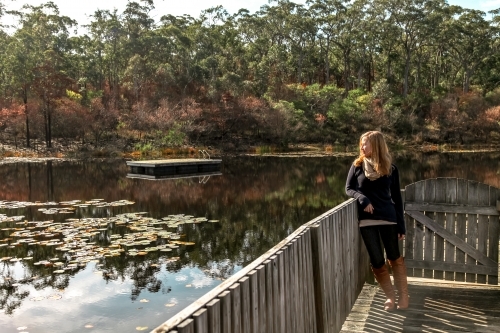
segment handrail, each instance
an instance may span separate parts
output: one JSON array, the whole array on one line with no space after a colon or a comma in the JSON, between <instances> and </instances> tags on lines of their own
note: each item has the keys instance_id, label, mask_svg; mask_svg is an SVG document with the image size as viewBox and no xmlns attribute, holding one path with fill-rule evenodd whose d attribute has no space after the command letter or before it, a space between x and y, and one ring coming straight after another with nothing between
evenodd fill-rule
<instances>
[{"instance_id":1,"label":"handrail","mask_svg":"<svg viewBox=\"0 0 500 333\"><path fill-rule=\"evenodd\" d=\"M232 292L234 299L240 300L239 285L248 292L248 279L255 279L257 272L265 273L266 278L274 279L266 286L259 284L255 287L269 300L273 300L274 311L285 311L289 318L286 322L283 316L278 323L267 324L279 327L281 332L297 332L299 325L303 329L307 326L321 328L321 332L332 332L328 327L340 328L338 319L344 320L356 298L351 296L360 292L368 271L368 257L361 245L357 224L356 200L349 199L323 214L304 224L268 251L161 325L151 332L157 333L164 332L178 332L173 329L195 324L192 319L200 313L208 314L204 310L216 300L221 300ZM332 258L340 255L353 256L345 259L345 266L349 268L348 276L341 277L342 282L357 290L344 290L344 285L338 288L327 285L335 280L336 271L330 269L330 262L340 265L340 259ZM342 307L348 305L349 310L343 312L344 318L334 318L326 312L331 311L331 303L327 309L326 301L330 302L339 295L328 295L333 292L349 295L347 300L334 299L338 302L342 302ZM299 297L303 297L304 306L309 314L308 318L302 313L295 313L301 306L284 302L287 297ZM236 307L232 325L264 325L265 323L247 323L245 319L238 317L243 311ZM342 251L342 246L346 246L346 254L335 252ZM295 322L298 327L292 327L287 321ZM203 330L195 330L192 332L206 332ZM363 267L356 267L359 261ZM351 276L355 272L360 276ZM253 310L254 303L248 310ZM238 303L234 306L245 306ZM344 271L344 267L336 267ZM218 321L221 315L216 315Z\"/></svg>"}]
</instances>

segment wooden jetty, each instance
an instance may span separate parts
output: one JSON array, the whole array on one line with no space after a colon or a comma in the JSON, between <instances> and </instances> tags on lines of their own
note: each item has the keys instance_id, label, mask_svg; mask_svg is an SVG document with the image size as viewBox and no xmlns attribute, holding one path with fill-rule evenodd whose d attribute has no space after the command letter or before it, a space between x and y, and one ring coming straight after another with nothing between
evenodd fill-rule
<instances>
[{"instance_id":1,"label":"wooden jetty","mask_svg":"<svg viewBox=\"0 0 500 333\"><path fill-rule=\"evenodd\" d=\"M171 179L192 178L196 177L200 179L200 182L206 182L205 180L212 176L217 176L222 175L222 173L218 171L213 171L215 172L204 172L188 174L183 174L163 175L156 176L156 175L141 174L129 173L127 174L127 178L144 179L154 180Z\"/></svg>"},{"instance_id":2,"label":"wooden jetty","mask_svg":"<svg viewBox=\"0 0 500 333\"><path fill-rule=\"evenodd\" d=\"M383 307L386 297L378 286L366 284L359 296L349 316L346 320L340 332L344 333L365 332L482 332L487 333L500 332L500 286L495 286L470 283L432 280L424 278L409 278L410 307L406 311L383 312Z\"/></svg>"},{"instance_id":3,"label":"wooden jetty","mask_svg":"<svg viewBox=\"0 0 500 333\"><path fill-rule=\"evenodd\" d=\"M173 317L152 331L156 333L296 333L379 332L500 332L500 289L498 285L500 232L500 189L476 182L453 178L437 178L410 184L403 191L407 232L402 250L407 262L409 276L410 310L387 313L383 311L384 297L379 287L372 284L373 278L369 268L369 258L361 239L357 222L357 203L352 198L302 226L270 250Z\"/></svg>"},{"instance_id":4,"label":"wooden jetty","mask_svg":"<svg viewBox=\"0 0 500 333\"><path fill-rule=\"evenodd\" d=\"M126 161L126 165L130 167L130 172L126 177L135 178L158 179L173 178L192 177L197 176L201 177L206 176L220 174L220 168L222 160L218 159L197 159L189 158L187 159L176 159L156 160L134 161Z\"/></svg>"}]
</instances>

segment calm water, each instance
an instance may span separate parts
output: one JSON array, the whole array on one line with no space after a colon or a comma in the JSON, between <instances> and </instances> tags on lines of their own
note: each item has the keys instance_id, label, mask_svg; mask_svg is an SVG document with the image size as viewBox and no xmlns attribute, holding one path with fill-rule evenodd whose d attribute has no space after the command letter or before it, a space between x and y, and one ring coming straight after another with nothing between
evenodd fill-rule
<instances>
[{"instance_id":1,"label":"calm water","mask_svg":"<svg viewBox=\"0 0 500 333\"><path fill-rule=\"evenodd\" d=\"M5 204L17 201L34 203L41 202L38 206L0 209L0 220L21 215L14 222L0 221L0 325L2 332L133 332L153 329L266 251L302 224L345 200L344 187L346 174L353 158L303 158L239 157L223 158L222 175L203 179L199 178L154 181L126 178L127 168L124 161L16 163L0 165L0 198ZM142 212L144 216L158 221L171 215L183 214L220 221L183 224L174 229L162 224L156 225L157 230L177 232L182 235L181 240L195 245L181 245L170 252L152 251L142 256L119 255L98 257L58 274L54 273L58 268L46 263L57 257L67 269L71 261L72 252L61 252L57 247L62 245L47 246L47 240L40 241L45 235L38 235L31 244L19 242L16 235L23 232L40 230L35 221L55 228L67 224L66 219L105 218L132 212ZM467 154L425 154L397 157L395 161L400 169L402 186L427 178L440 177L456 177L476 180L500 188L500 153ZM124 237L132 231L127 224L109 223L84 240L93 248L110 246L113 239ZM44 214L40 209L62 206L51 204L74 200L89 201L94 199L109 203L127 199L134 204L122 206L98 207L95 203L85 207L75 207L71 214ZM166 246L169 241L157 239L153 244ZM54 236L56 242L63 239L64 233Z\"/></svg>"}]
</instances>

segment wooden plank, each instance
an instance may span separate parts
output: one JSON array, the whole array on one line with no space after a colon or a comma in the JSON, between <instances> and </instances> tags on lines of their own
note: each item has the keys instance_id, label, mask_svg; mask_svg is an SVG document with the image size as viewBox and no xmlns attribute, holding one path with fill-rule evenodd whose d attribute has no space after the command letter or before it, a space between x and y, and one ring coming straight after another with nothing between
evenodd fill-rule
<instances>
[{"instance_id":1,"label":"wooden plank","mask_svg":"<svg viewBox=\"0 0 500 333\"><path fill-rule=\"evenodd\" d=\"M489 221L488 240L489 238L488 247L488 257L493 260L498 262L499 258L500 227L500 217L494 216L490 216ZM500 208L498 205L500 202L500 189L492 187L490 187L490 204L497 202L497 208ZM498 285L498 272L496 275L492 275L488 276L488 284Z\"/></svg>"},{"instance_id":2,"label":"wooden plank","mask_svg":"<svg viewBox=\"0 0 500 333\"><path fill-rule=\"evenodd\" d=\"M281 250L276 255L273 260L272 282L273 298L273 317L271 318L272 322L273 328L274 333L281 333L281 322L280 318L283 314L282 310L280 306L280 300L279 277L279 259L281 255Z\"/></svg>"},{"instance_id":3,"label":"wooden plank","mask_svg":"<svg viewBox=\"0 0 500 333\"><path fill-rule=\"evenodd\" d=\"M415 232L415 228L416 228L414 219L405 214L404 219L405 217L406 234L404 243L405 245L404 254L405 258L414 259ZM415 188L414 184L410 184L405 187L405 201L415 201ZM407 268L407 276L414 276L413 268Z\"/></svg>"},{"instance_id":4,"label":"wooden plank","mask_svg":"<svg viewBox=\"0 0 500 333\"><path fill-rule=\"evenodd\" d=\"M251 305L250 300L251 302L250 295L250 280L248 276L246 276L239 280L238 282L240 286L240 293L241 315L241 333L251 333Z\"/></svg>"},{"instance_id":5,"label":"wooden plank","mask_svg":"<svg viewBox=\"0 0 500 333\"><path fill-rule=\"evenodd\" d=\"M340 257L339 259L340 265L340 274L337 278L339 279L339 296L337 299L337 303L339 303L340 317L336 322L335 331L339 331L343 323L349 312L348 305L349 300L348 295L349 294L348 287L349 286L348 279L348 266L347 262L350 258L346 254L346 250L348 251L349 248L347 244L347 237L344 236L347 235L345 220L346 220L346 216L345 211L347 207L343 207L341 214L338 216L337 223L337 230L339 230L339 235L343 235L339 239L336 255Z\"/></svg>"},{"instance_id":6,"label":"wooden plank","mask_svg":"<svg viewBox=\"0 0 500 333\"><path fill-rule=\"evenodd\" d=\"M287 274L288 280L286 284L287 300L286 304L287 308L287 312L289 316L289 319L287 323L287 332L292 332L296 330L296 326L295 309L296 306L295 301L295 291L296 293L295 284L295 272L296 266L295 259L296 261L295 254L296 256L295 240L293 240L287 245L288 253L288 263Z\"/></svg>"},{"instance_id":7,"label":"wooden plank","mask_svg":"<svg viewBox=\"0 0 500 333\"><path fill-rule=\"evenodd\" d=\"M483 206L471 205L459 205L431 203L424 203L410 202L406 201L405 204L405 210L422 211L430 211L442 213L452 213L471 214L494 215L499 215L499 212L497 211L495 206L491 206L487 205Z\"/></svg>"},{"instance_id":8,"label":"wooden plank","mask_svg":"<svg viewBox=\"0 0 500 333\"><path fill-rule=\"evenodd\" d=\"M427 217L423 214L419 212L409 212L410 217L411 216L424 225L441 236L441 237L445 238L457 247L485 266L497 266L497 263L478 251L474 248L473 248L463 240L454 235L448 233L445 229L438 225L432 220Z\"/></svg>"},{"instance_id":9,"label":"wooden plank","mask_svg":"<svg viewBox=\"0 0 500 333\"><path fill-rule=\"evenodd\" d=\"M457 178L446 178L446 203L451 204L456 204L457 200ZM445 241L445 261L448 263L455 263L455 255L456 247L448 241ZM446 230L451 234L456 234L456 217L455 213L446 213ZM445 274L445 279L451 281L455 280L455 273L452 271L446 271Z\"/></svg>"},{"instance_id":10,"label":"wooden plank","mask_svg":"<svg viewBox=\"0 0 500 333\"><path fill-rule=\"evenodd\" d=\"M177 326L177 329L179 333L194 333L194 320L192 319L187 319L181 323Z\"/></svg>"},{"instance_id":11,"label":"wooden plank","mask_svg":"<svg viewBox=\"0 0 500 333\"><path fill-rule=\"evenodd\" d=\"M447 183L446 178L436 178L436 192L435 203L446 203L446 196L447 188L446 190ZM434 260L438 262L444 262L445 245L445 241L440 235L435 235L435 256ZM435 221L444 228L446 225L446 214L441 212L436 212L435 217ZM434 270L434 279L443 279L444 275L443 270Z\"/></svg>"},{"instance_id":12,"label":"wooden plank","mask_svg":"<svg viewBox=\"0 0 500 333\"><path fill-rule=\"evenodd\" d=\"M208 328L208 333L221 333L221 300L217 298L207 303Z\"/></svg>"},{"instance_id":13,"label":"wooden plank","mask_svg":"<svg viewBox=\"0 0 500 333\"><path fill-rule=\"evenodd\" d=\"M194 328L194 332L199 333L207 333L209 332L208 325L208 313L207 309L200 309L193 314Z\"/></svg>"},{"instance_id":14,"label":"wooden plank","mask_svg":"<svg viewBox=\"0 0 500 333\"><path fill-rule=\"evenodd\" d=\"M416 220L414 223L413 252L413 258L417 260L423 260L424 242L424 226ZM424 181L420 181L413 184L414 191L408 200L419 202L423 202L424 192ZM422 277L423 271L420 269L413 269L413 276ZM405 194L408 195L409 193Z\"/></svg>"},{"instance_id":15,"label":"wooden plank","mask_svg":"<svg viewBox=\"0 0 500 333\"><path fill-rule=\"evenodd\" d=\"M487 256L488 234L489 216L482 215L478 215L477 226L477 250ZM478 184L478 205L489 205L490 197L490 186L483 184ZM483 284L487 283L487 275L480 274L476 275L477 283L481 283Z\"/></svg>"},{"instance_id":16,"label":"wooden plank","mask_svg":"<svg viewBox=\"0 0 500 333\"><path fill-rule=\"evenodd\" d=\"M282 301L282 309L281 316L283 328L285 332L291 332L290 325L291 327L291 313L290 308L291 306L289 296L290 298L290 291L289 287L290 279L289 275L290 265L289 259L290 253L290 247L287 243L287 246L283 247L281 256L283 265L280 268L282 275L280 278L281 285L280 286L280 292L283 297L279 300Z\"/></svg>"},{"instance_id":17,"label":"wooden plank","mask_svg":"<svg viewBox=\"0 0 500 333\"><path fill-rule=\"evenodd\" d=\"M324 222L325 227L324 230L324 238L323 242L326 251L323 263L325 264L325 282L324 291L326 296L325 301L326 305L325 312L327 319L327 326L325 329L326 332L332 332L336 314L334 305L336 289L335 278L337 256L335 253L335 243L334 222L335 214L331 214Z\"/></svg>"},{"instance_id":18,"label":"wooden plank","mask_svg":"<svg viewBox=\"0 0 500 333\"><path fill-rule=\"evenodd\" d=\"M307 285L302 274L303 254L303 248L302 248L304 233L303 233L294 240L295 263L294 286L295 291L294 296L294 301L295 309L294 314L296 325L296 332L304 332L304 321L305 315L308 315L307 302L307 296L303 292L304 289L307 289Z\"/></svg>"},{"instance_id":19,"label":"wooden plank","mask_svg":"<svg viewBox=\"0 0 500 333\"><path fill-rule=\"evenodd\" d=\"M415 189L415 194L414 201L417 202L425 202L425 180L423 180L414 183Z\"/></svg>"},{"instance_id":20,"label":"wooden plank","mask_svg":"<svg viewBox=\"0 0 500 333\"><path fill-rule=\"evenodd\" d=\"M463 240L467 239L466 238L466 223L467 219L466 214L458 213L456 215L456 229L455 236ZM467 197L467 181L463 179L457 179L457 204L464 205L468 204ZM466 258L465 253L461 249L457 247L455 251L456 263L465 263ZM465 274L458 272L455 275L455 281L465 281Z\"/></svg>"},{"instance_id":21,"label":"wooden plank","mask_svg":"<svg viewBox=\"0 0 500 333\"><path fill-rule=\"evenodd\" d=\"M446 240L445 241L445 261L448 263L455 263L455 252L456 248L453 244ZM451 213L447 213L445 219L446 217L446 223L445 221L446 226L445 228L449 233L454 235L455 233L456 218L455 214ZM454 271L445 271L444 279L453 281L455 279L455 275Z\"/></svg>"},{"instance_id":22,"label":"wooden plank","mask_svg":"<svg viewBox=\"0 0 500 333\"><path fill-rule=\"evenodd\" d=\"M236 283L228 288L231 294L231 333L242 333L241 320L241 288L239 283Z\"/></svg>"},{"instance_id":23,"label":"wooden plank","mask_svg":"<svg viewBox=\"0 0 500 333\"><path fill-rule=\"evenodd\" d=\"M472 248L477 249L477 241L478 225L477 214L473 214L469 212L467 215L467 234L466 236L467 242ZM475 181L468 180L468 187L467 196L468 204L474 205L478 205L478 189L479 183ZM476 282L476 275L471 273L466 275L466 282ZM472 265L476 265L477 263L475 259L469 256L466 256L466 263Z\"/></svg>"},{"instance_id":24,"label":"wooden plank","mask_svg":"<svg viewBox=\"0 0 500 333\"><path fill-rule=\"evenodd\" d=\"M318 224L311 227L311 239L312 261L312 267L314 283L314 287L316 318L318 333L322 333L326 332L327 322L326 305L325 297L326 299L324 277L324 269L325 265L323 265L325 251L322 239L323 224Z\"/></svg>"},{"instance_id":25,"label":"wooden plank","mask_svg":"<svg viewBox=\"0 0 500 333\"><path fill-rule=\"evenodd\" d=\"M434 247L435 235L433 231L427 228L424 228L424 260L429 261L434 261ZM435 202L436 183L436 179L428 179L424 181L424 202ZM428 278L433 278L433 271L428 269L423 271L423 277ZM426 216L433 220L435 219L435 213L432 211L425 211Z\"/></svg>"},{"instance_id":26,"label":"wooden plank","mask_svg":"<svg viewBox=\"0 0 500 333\"><path fill-rule=\"evenodd\" d=\"M263 325L264 320L265 322L264 329L261 331L273 333L274 331L274 325L273 320L275 312L274 302L273 280L274 262L270 260L266 260L263 264L265 268L265 291L264 295L260 294L260 295L264 299L260 302L265 301L265 309L264 313L261 313L261 328Z\"/></svg>"},{"instance_id":27,"label":"wooden plank","mask_svg":"<svg viewBox=\"0 0 500 333\"><path fill-rule=\"evenodd\" d=\"M414 258L414 251L415 229L415 220L408 215L406 213L404 217L405 221L406 229L406 233L404 243L404 254L405 258L412 259ZM413 268L407 268L407 272L408 276L414 276L414 273Z\"/></svg>"},{"instance_id":28,"label":"wooden plank","mask_svg":"<svg viewBox=\"0 0 500 333\"><path fill-rule=\"evenodd\" d=\"M232 318L231 295L230 291L225 291L218 295L219 300L220 298L221 318L221 333L231 333L232 322Z\"/></svg>"},{"instance_id":29,"label":"wooden plank","mask_svg":"<svg viewBox=\"0 0 500 333\"><path fill-rule=\"evenodd\" d=\"M493 274L497 272L497 267L486 266L480 265L474 265L450 263L433 261L432 262L416 260L406 260L405 258L405 263L407 266L424 269L437 269L457 272L479 274Z\"/></svg>"},{"instance_id":30,"label":"wooden plank","mask_svg":"<svg viewBox=\"0 0 500 333\"><path fill-rule=\"evenodd\" d=\"M417 220L415 218L415 228L414 239L413 258L417 260L423 260L424 258L424 244L425 226ZM415 277L422 277L423 273L424 272L420 269L414 269L413 272ZM407 212L408 215L412 217L411 212Z\"/></svg>"},{"instance_id":31,"label":"wooden plank","mask_svg":"<svg viewBox=\"0 0 500 333\"><path fill-rule=\"evenodd\" d=\"M250 272L248 276L250 284L250 307L251 329L250 333L257 333L261 332L259 325L259 318L261 311L261 305L263 308L264 304L261 304L259 297L259 274L257 269L261 269L264 274L264 267L261 265L254 270ZM265 284L263 284L263 288L265 291Z\"/></svg>"},{"instance_id":32,"label":"wooden plank","mask_svg":"<svg viewBox=\"0 0 500 333\"><path fill-rule=\"evenodd\" d=\"M279 316L274 319L278 322L278 326L276 332L279 333L286 333L286 316L285 293L285 279L284 257L283 252L286 248L285 246L282 250L277 253L278 272L277 281L278 285L277 286L278 296L277 294L278 305L277 309Z\"/></svg>"},{"instance_id":33,"label":"wooden plank","mask_svg":"<svg viewBox=\"0 0 500 333\"><path fill-rule=\"evenodd\" d=\"M329 324L329 332L336 332L338 324L341 320L342 310L341 294L341 290L343 287L343 278L342 280L343 267L341 263L342 257L340 254L342 249L340 244L342 231L339 224L340 216L337 214L332 217L331 229L333 233L331 240L331 257L333 260L333 272L330 272L332 282L331 287L333 292L330 296L330 307L333 314L331 318L332 320ZM333 232L334 229L338 232Z\"/></svg>"},{"instance_id":34,"label":"wooden plank","mask_svg":"<svg viewBox=\"0 0 500 333\"><path fill-rule=\"evenodd\" d=\"M315 285L314 283L316 280L314 276L313 265L313 250L312 237L313 233L310 228L306 232L306 236L305 253L305 264L304 271L305 275L304 279L308 284L308 289L307 294L309 302L309 313L307 325L304 332L318 332L316 316L315 297Z\"/></svg>"},{"instance_id":35,"label":"wooden plank","mask_svg":"<svg viewBox=\"0 0 500 333\"><path fill-rule=\"evenodd\" d=\"M259 287L259 322L257 327L257 331L262 332L271 332L273 331L269 316L272 311L273 297L273 286L271 282L270 277L272 277L271 265L272 265L270 260L266 260L261 266L257 267L257 271Z\"/></svg>"}]
</instances>

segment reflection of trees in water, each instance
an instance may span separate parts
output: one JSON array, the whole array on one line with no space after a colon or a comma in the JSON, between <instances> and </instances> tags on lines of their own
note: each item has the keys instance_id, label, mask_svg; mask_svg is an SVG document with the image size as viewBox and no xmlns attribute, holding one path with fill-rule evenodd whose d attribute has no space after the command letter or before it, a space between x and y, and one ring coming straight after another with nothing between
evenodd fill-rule
<instances>
[{"instance_id":1,"label":"reflection of trees in water","mask_svg":"<svg viewBox=\"0 0 500 333\"><path fill-rule=\"evenodd\" d=\"M498 176L500 173L500 153L422 153L396 158L396 162L400 170L402 187L414 182L431 178L444 177L454 177L477 181L495 187L500 188L500 179Z\"/></svg>"},{"instance_id":2,"label":"reflection of trees in water","mask_svg":"<svg viewBox=\"0 0 500 333\"><path fill-rule=\"evenodd\" d=\"M167 255L151 252L144 257L132 257L125 255L100 259L99 268L105 281L132 279L131 299L135 301L143 290L168 293L170 289L160 278L161 264L170 272L176 272L188 265L198 267L212 278L225 279L232 275L236 266L244 266L275 245L299 226L345 200L344 188L346 175L353 158L295 158L241 157L224 159L221 176L213 177L205 184L200 184L197 178L187 179L152 181L126 178L127 168L123 161L90 163L86 162L52 162L51 166L44 164L27 164L6 165L0 166L0 194L3 200L63 201L79 199L86 200L101 198L108 202L125 199L135 201L135 205L123 207L78 209L76 214L45 216L33 208L7 212L1 211L10 215L24 215L28 221L49 220L62 221L66 218L107 217L123 213L145 211L152 217L160 218L173 214L186 214L220 220L219 223L184 224L177 230L184 235L183 241L195 242L195 246L182 246ZM430 177L457 177L476 180L498 187L499 156L492 154L419 154L414 156L398 157L394 160L400 169L402 186ZM30 247L23 245L12 249L0 248L0 256L24 257L33 256L33 262L23 262L25 269L24 278L16 282L4 279L1 286L0 303L6 313L13 311L27 296L21 286L30 284L38 289L67 287L69 280L78 270L55 276L50 268L34 266L34 262L48 259L56 255L53 247ZM110 235L128 233L127 227L111 226L93 239L98 245L108 245ZM0 231L0 239L8 238L11 231ZM171 256L181 257L178 261L166 261ZM21 283L20 287L8 287L13 283ZM1 226L15 228L15 223ZM3 262L5 268L13 263Z\"/></svg>"},{"instance_id":3,"label":"reflection of trees in water","mask_svg":"<svg viewBox=\"0 0 500 333\"><path fill-rule=\"evenodd\" d=\"M3 280L0 284L0 310L2 310L8 315L12 314L16 308L20 306L23 299L27 298L29 295L29 291L22 290L21 286L29 283L29 279L25 279L15 280L12 273L12 265L6 262L2 262L0 271Z\"/></svg>"},{"instance_id":4,"label":"reflection of trees in water","mask_svg":"<svg viewBox=\"0 0 500 333\"><path fill-rule=\"evenodd\" d=\"M15 276L13 272L15 263L4 261L0 263L1 267L0 273L3 279L0 285L0 310L2 310L8 315L12 314L16 308L20 307L22 301L30 295L29 288L31 287L37 290L43 290L50 288L57 291L66 289L69 286L70 278L79 272L82 268L77 268L62 274L53 274L51 269L44 266L35 266L31 261L23 261L24 270L22 278Z\"/></svg>"}]
</instances>

